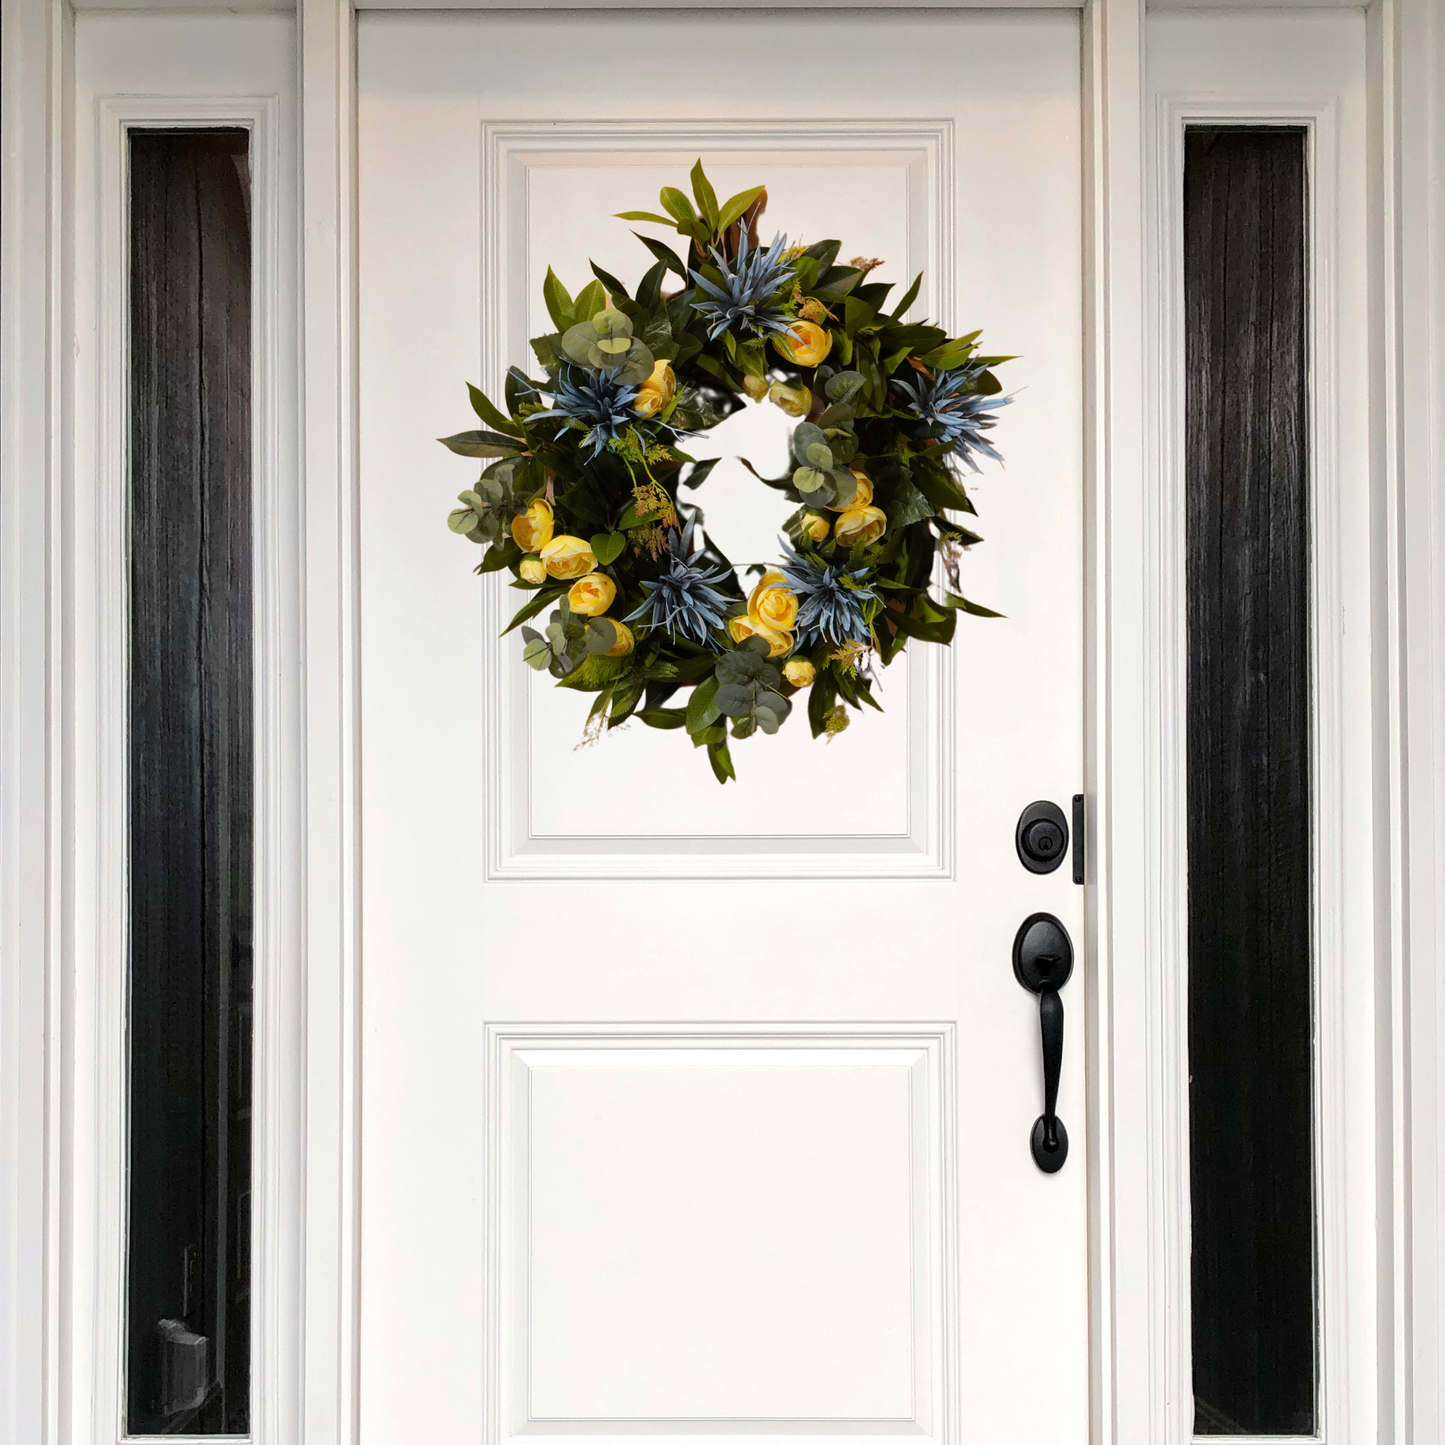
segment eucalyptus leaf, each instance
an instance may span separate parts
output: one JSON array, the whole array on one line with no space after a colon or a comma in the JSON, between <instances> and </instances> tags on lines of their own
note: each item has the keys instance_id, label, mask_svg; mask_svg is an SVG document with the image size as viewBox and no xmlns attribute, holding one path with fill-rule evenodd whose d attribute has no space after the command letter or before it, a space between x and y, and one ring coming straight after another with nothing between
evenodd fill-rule
<instances>
[{"instance_id":1,"label":"eucalyptus leaf","mask_svg":"<svg viewBox=\"0 0 1445 1445\"><path fill-rule=\"evenodd\" d=\"M616 626L610 618L591 618L586 627L584 637L586 650L590 655L597 656L605 655L616 644L618 636Z\"/></svg>"},{"instance_id":2,"label":"eucalyptus leaf","mask_svg":"<svg viewBox=\"0 0 1445 1445\"><path fill-rule=\"evenodd\" d=\"M551 649L544 639L538 637L526 643L522 655L523 661L533 668L540 671L546 669L552 657Z\"/></svg>"}]
</instances>

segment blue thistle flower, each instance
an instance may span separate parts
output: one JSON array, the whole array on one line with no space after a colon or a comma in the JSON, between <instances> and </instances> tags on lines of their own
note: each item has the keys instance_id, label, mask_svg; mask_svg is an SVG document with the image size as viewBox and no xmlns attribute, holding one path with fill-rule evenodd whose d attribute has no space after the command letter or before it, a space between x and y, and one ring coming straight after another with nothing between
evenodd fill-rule
<instances>
[{"instance_id":1,"label":"blue thistle flower","mask_svg":"<svg viewBox=\"0 0 1445 1445\"><path fill-rule=\"evenodd\" d=\"M591 372L577 367L564 367L557 375L551 409L541 419L576 419L591 427L582 443L594 458L628 426L637 420L633 405L639 393L639 387L620 383L607 372Z\"/></svg>"},{"instance_id":2,"label":"blue thistle flower","mask_svg":"<svg viewBox=\"0 0 1445 1445\"><path fill-rule=\"evenodd\" d=\"M750 246L745 232L741 237L732 271L718 250L713 249L711 255L723 277L724 286L719 287L695 271L690 272L698 285L712 299L694 300L694 309L712 322L708 339L713 339L733 327L762 337L771 332L786 334L790 330L788 320L774 298L789 274L793 263L784 256L789 244L784 236L778 234L767 250Z\"/></svg>"},{"instance_id":3,"label":"blue thistle flower","mask_svg":"<svg viewBox=\"0 0 1445 1445\"><path fill-rule=\"evenodd\" d=\"M860 584L869 571L866 567L851 571L826 564L810 555L797 553L784 540L783 549L786 560L782 570L789 586L800 601L795 630L799 647L809 646L821 638L835 647L851 639L866 644L871 641L871 632L861 604L878 596L873 590Z\"/></svg>"},{"instance_id":4,"label":"blue thistle flower","mask_svg":"<svg viewBox=\"0 0 1445 1445\"><path fill-rule=\"evenodd\" d=\"M932 377L918 373L913 383L898 377L893 378L893 385L907 396L909 407L918 418L931 428L938 440L955 443L954 452L974 471L979 470L974 454L979 453L1000 461L1000 455L982 435L994 425L996 419L987 414L1010 402L1008 397L979 395L970 389L981 368L965 368Z\"/></svg>"},{"instance_id":5,"label":"blue thistle flower","mask_svg":"<svg viewBox=\"0 0 1445 1445\"><path fill-rule=\"evenodd\" d=\"M644 620L652 626L662 628L674 637L683 637L719 651L719 645L710 630L724 626L730 600L715 587L726 579L728 573L722 568L695 565L696 554L692 547L693 523L690 519L680 537L675 529L670 534L670 554L667 571L658 579L641 582L641 588L648 594L645 600L625 621Z\"/></svg>"}]
</instances>

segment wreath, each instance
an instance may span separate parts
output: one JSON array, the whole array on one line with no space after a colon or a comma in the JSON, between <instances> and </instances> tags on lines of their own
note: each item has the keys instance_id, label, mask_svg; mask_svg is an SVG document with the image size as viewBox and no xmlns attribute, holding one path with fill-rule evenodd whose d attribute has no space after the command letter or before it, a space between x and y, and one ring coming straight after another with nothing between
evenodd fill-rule
<instances>
[{"instance_id":1,"label":"wreath","mask_svg":"<svg viewBox=\"0 0 1445 1445\"><path fill-rule=\"evenodd\" d=\"M453 453L490 462L449 518L450 529L487 549L476 572L510 571L527 599L503 633L522 628L524 660L569 688L595 693L584 740L635 717L651 727L684 730L707 754L720 783L736 776L728 740L778 731L804 689L813 736L832 736L848 725L848 708L876 707L874 666L890 664L911 640L950 644L959 610L988 618L1001 615L963 598L957 581L960 552L982 539L948 513L975 513L958 473L999 455L985 437L1005 399L992 369L1008 358L978 354L978 331L952 339L938 325L903 319L920 291L921 273L890 312L884 308L892 285L868 280L879 259L838 260L839 241L759 244L757 229L767 190L756 186L720 204L700 162L691 170L692 198L670 186L660 192L661 213L624 211L620 219L668 227L687 240L686 259L665 243L634 231L655 259L634 293L600 267L574 299L549 267L543 294L555 331L530 341L546 380L508 368L504 411L470 385L471 405L485 428L440 439ZM791 440L793 468L780 478L757 477L792 503L779 560L748 586L704 530L702 511L678 493L700 487L717 462L694 460L681 444L748 404L768 400L799 421ZM932 587L938 558L947 586ZM524 625L551 608L544 628Z\"/></svg>"}]
</instances>

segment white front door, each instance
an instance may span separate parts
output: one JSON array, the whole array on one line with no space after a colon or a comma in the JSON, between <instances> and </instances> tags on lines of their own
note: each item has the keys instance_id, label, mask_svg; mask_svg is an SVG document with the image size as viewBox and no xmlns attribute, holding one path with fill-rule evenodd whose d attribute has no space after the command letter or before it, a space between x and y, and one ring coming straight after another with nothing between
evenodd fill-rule
<instances>
[{"instance_id":1,"label":"white front door","mask_svg":"<svg viewBox=\"0 0 1445 1445\"><path fill-rule=\"evenodd\" d=\"M1059 1110L1074 1144L1063 1170L1041 1173L1028 1146L1043 1094L1038 1002L1014 980L1012 942L1026 916L1048 910L1082 943L1082 895L1068 867L1037 876L1015 854L1019 812L1037 798L1068 806L1082 778L1082 279L1079 19L1072 12L362 13L359 44L363 942L362 1431L366 1441L811 1439L1082 1444L1087 1438L1086 1142L1082 954L1063 997L1066 1016ZM516 637L495 637L521 595L471 571L479 552L446 530L446 513L477 472L432 440L469 427L466 380L492 392L547 324L541 284L550 264L575 293L595 263L634 284L652 260L614 211L647 209L701 157L722 195L766 183L765 236L842 240L842 255L884 258L876 277L903 285L926 272L917 309L958 333L980 327L1014 398L993 434L1008 467L989 466L972 488L985 541L962 559L964 591L1005 618L962 618L951 650L917 643L881 677L880 702L832 742L813 741L800 708L777 736L733 745L738 780L721 788L684 734L630 726L579 749L587 702L523 666ZM728 461L694 494L734 562L774 558L786 505ZM717 430L712 453L778 471L790 421L764 403Z\"/></svg>"}]
</instances>

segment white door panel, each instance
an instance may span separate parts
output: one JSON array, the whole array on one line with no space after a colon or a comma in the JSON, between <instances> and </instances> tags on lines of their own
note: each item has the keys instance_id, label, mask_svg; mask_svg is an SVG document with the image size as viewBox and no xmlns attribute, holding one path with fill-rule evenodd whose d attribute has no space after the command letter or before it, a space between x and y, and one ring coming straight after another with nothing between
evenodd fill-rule
<instances>
[{"instance_id":1,"label":"white door panel","mask_svg":"<svg viewBox=\"0 0 1445 1445\"><path fill-rule=\"evenodd\" d=\"M1073 14L581 15L362 15L360 23L361 498L364 859L363 1428L367 1441L559 1435L1083 1442L1088 1432L1082 958L1069 989L1062 1110L1075 1152L1058 1176L1036 1170L1026 1142L1041 1103L1037 1005L1012 978L1010 944L1025 915L1048 908L1082 941L1081 895L1068 874L1028 875L1013 854L1018 811L1038 796L1066 803L1081 784L1082 506L1079 29ZM976 479L983 544L964 559L964 590L1008 617L964 620L950 651L918 644L883 677L883 706L825 745L795 718L776 738L736 745L737 782L721 789L683 737L632 727L576 751L586 706L523 667L514 638L494 641L518 594L470 572L475 556L442 522L471 471L431 440L465 425L465 379L491 389L544 325L539 284L549 263L576 289L590 259L627 280L651 260L611 211L645 207L701 155L720 187L770 186L765 226L886 259L883 280L928 273L920 310L1022 358L1003 371L1016 395L996 433L1009 465ZM784 509L726 462L696 495L736 561L768 559ZM770 463L788 430L776 409L753 408L690 450Z\"/></svg>"}]
</instances>

